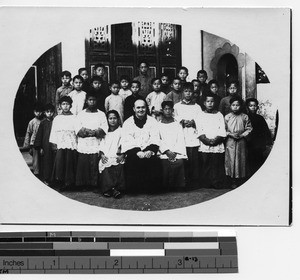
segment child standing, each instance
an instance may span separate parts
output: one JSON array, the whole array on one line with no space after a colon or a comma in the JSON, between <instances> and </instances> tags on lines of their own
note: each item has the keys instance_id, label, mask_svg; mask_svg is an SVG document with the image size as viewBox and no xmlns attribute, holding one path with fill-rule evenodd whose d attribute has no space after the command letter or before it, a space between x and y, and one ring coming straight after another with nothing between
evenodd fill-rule
<instances>
[{"instance_id":1,"label":"child standing","mask_svg":"<svg viewBox=\"0 0 300 280\"><path fill-rule=\"evenodd\" d=\"M102 111L105 112L105 107L104 105L106 96L105 95L102 91L102 79L98 76L94 76L91 80L91 86L89 91L87 92L91 94L91 95L95 95L97 99L97 108ZM86 107L86 104L85 105Z\"/></svg>"},{"instance_id":2,"label":"child standing","mask_svg":"<svg viewBox=\"0 0 300 280\"><path fill-rule=\"evenodd\" d=\"M34 116L35 116L28 124L26 133L23 146L22 149L26 149L29 148L29 153L32 157L32 171L34 175L38 176L40 172L40 163L39 154L37 150L35 149L34 144L39 126L41 122L43 116L43 112L42 105L38 103L34 105Z\"/></svg>"},{"instance_id":3,"label":"child standing","mask_svg":"<svg viewBox=\"0 0 300 280\"><path fill-rule=\"evenodd\" d=\"M107 121L105 113L97 109L97 101L96 96L89 93L86 98L87 108L81 111L78 115L76 119L76 133L78 137L78 148L77 146L78 154L78 160L76 176L76 186L88 186L97 187L98 183L98 170L99 156L100 144L102 140L107 132L108 128Z\"/></svg>"},{"instance_id":4,"label":"child standing","mask_svg":"<svg viewBox=\"0 0 300 280\"><path fill-rule=\"evenodd\" d=\"M183 131L181 125L177 122L175 120L173 116L174 109L173 108L174 105L172 101L163 101L162 104L162 109L163 113L162 118L159 123L160 143L159 154L162 164L163 188L167 190L177 190L184 189L185 185L184 160L187 159L186 150Z\"/></svg>"},{"instance_id":5,"label":"child standing","mask_svg":"<svg viewBox=\"0 0 300 280\"><path fill-rule=\"evenodd\" d=\"M188 75L189 75L188 70L186 67L185 67L183 66L179 68L177 75L180 79L181 80L181 84L183 85L188 81L186 80Z\"/></svg>"},{"instance_id":6,"label":"child standing","mask_svg":"<svg viewBox=\"0 0 300 280\"><path fill-rule=\"evenodd\" d=\"M40 157L41 161L40 170L40 179L47 185L51 184L51 180L55 155L51 146L49 140L55 108L52 104L47 104L44 108L45 119L41 121L39 126L34 144L34 146L39 152Z\"/></svg>"},{"instance_id":7,"label":"child standing","mask_svg":"<svg viewBox=\"0 0 300 280\"><path fill-rule=\"evenodd\" d=\"M77 157L77 141L75 131L75 121L76 117L72 114L70 110L72 105L72 99L68 96L63 96L59 101L60 107L62 110L61 114L56 116L53 121L49 139L49 142L53 144L52 147L56 154L54 162L52 177L52 181L57 184L62 190L66 190L71 188L75 182L76 167Z\"/></svg>"},{"instance_id":8,"label":"child standing","mask_svg":"<svg viewBox=\"0 0 300 280\"><path fill-rule=\"evenodd\" d=\"M219 84L216 79L215 81L214 79L212 80L210 80L208 84L209 90L210 90L210 94L212 94L214 98L214 109L218 110L220 103L221 99L219 95L218 94L219 88ZM204 99L205 101L205 98Z\"/></svg>"},{"instance_id":9,"label":"child standing","mask_svg":"<svg viewBox=\"0 0 300 280\"><path fill-rule=\"evenodd\" d=\"M61 108L59 108L59 101L61 97L69 95L69 93L73 90L73 86L71 84L71 79L72 81L71 74L69 71L63 71L61 74L61 78L62 86L57 89L56 92L55 98L55 102L57 113L58 114L62 113L61 112Z\"/></svg>"},{"instance_id":10,"label":"child standing","mask_svg":"<svg viewBox=\"0 0 300 280\"><path fill-rule=\"evenodd\" d=\"M90 87L88 72L86 68L80 68L78 71L78 75L80 75L83 79L82 89L84 92L88 92Z\"/></svg>"},{"instance_id":11,"label":"child standing","mask_svg":"<svg viewBox=\"0 0 300 280\"><path fill-rule=\"evenodd\" d=\"M193 102L197 103L202 108L200 101L200 83L197 79L193 79L192 82L194 88L193 91Z\"/></svg>"},{"instance_id":12,"label":"child standing","mask_svg":"<svg viewBox=\"0 0 300 280\"><path fill-rule=\"evenodd\" d=\"M190 187L195 187L198 185L199 177L199 170L198 149L200 145L200 142L198 138L198 126L201 121L202 115L202 111L199 105L194 103L192 100L193 94L193 83L187 83L183 85L183 100L180 102L174 105L174 114L175 118L181 125L183 130L187 152L188 159L185 166L185 171L187 183Z\"/></svg>"},{"instance_id":13,"label":"child standing","mask_svg":"<svg viewBox=\"0 0 300 280\"><path fill-rule=\"evenodd\" d=\"M128 96L125 100L124 105L124 120L128 119L130 117L134 114L134 110L133 109L135 101L139 99L144 99L140 94L139 96L140 87L141 85L139 81L132 81L130 88L132 95Z\"/></svg>"},{"instance_id":14,"label":"child standing","mask_svg":"<svg viewBox=\"0 0 300 280\"><path fill-rule=\"evenodd\" d=\"M165 93L166 94L167 94L171 91L170 84L170 80L168 75L164 73L161 76L161 91Z\"/></svg>"},{"instance_id":15,"label":"child standing","mask_svg":"<svg viewBox=\"0 0 300 280\"><path fill-rule=\"evenodd\" d=\"M272 143L271 133L265 120L261 115L257 114L258 108L258 100L254 98L250 98L246 100L246 104L248 111L248 116L251 122L253 129L249 138L248 144L249 154L249 163L251 175L255 173L263 164L266 158L264 154L267 148L267 145L271 145Z\"/></svg>"},{"instance_id":16,"label":"child standing","mask_svg":"<svg viewBox=\"0 0 300 280\"><path fill-rule=\"evenodd\" d=\"M144 99L150 93L152 89L151 84L152 77L149 72L149 66L148 62L144 61L141 61L139 64L139 75L132 80L139 81L141 85L140 88L140 94Z\"/></svg>"},{"instance_id":17,"label":"child standing","mask_svg":"<svg viewBox=\"0 0 300 280\"><path fill-rule=\"evenodd\" d=\"M225 156L225 167L226 175L231 176L233 184L232 187L235 188L239 185L249 176L248 155L246 139L252 130L252 126L248 116L241 111L243 101L240 97L236 96L230 99L231 112L225 116L225 125L227 133L226 147Z\"/></svg>"},{"instance_id":18,"label":"child standing","mask_svg":"<svg viewBox=\"0 0 300 280\"><path fill-rule=\"evenodd\" d=\"M107 75L105 67L105 65L100 63L98 64L96 64L94 70L95 68L95 76L97 76L101 78L102 82L101 88L102 90L103 95L104 93L105 99L109 94L109 87L108 82Z\"/></svg>"},{"instance_id":19,"label":"child standing","mask_svg":"<svg viewBox=\"0 0 300 280\"><path fill-rule=\"evenodd\" d=\"M175 104L179 102L181 102L182 98L182 94L181 87L182 89L181 81L179 77L175 77L172 82L171 88L173 89L168 93L166 97L166 101L171 101Z\"/></svg>"},{"instance_id":20,"label":"child standing","mask_svg":"<svg viewBox=\"0 0 300 280\"><path fill-rule=\"evenodd\" d=\"M124 102L125 100L128 96L132 94L132 93L129 87L130 83L130 80L128 76L124 75L122 75L120 79L120 88L121 86L119 93L119 95L123 98Z\"/></svg>"},{"instance_id":21,"label":"child standing","mask_svg":"<svg viewBox=\"0 0 300 280\"><path fill-rule=\"evenodd\" d=\"M73 103L72 104L71 110L72 114L77 115L78 115L79 112L83 110L84 105L86 96L86 92L82 91L83 78L79 75L77 75L73 78L73 82L74 90L69 93L69 95L71 98Z\"/></svg>"},{"instance_id":22,"label":"child standing","mask_svg":"<svg viewBox=\"0 0 300 280\"><path fill-rule=\"evenodd\" d=\"M207 72L204 70L199 70L197 73L197 79L199 80L200 84L200 97L207 94L208 92L209 94L209 88L207 83L206 82L206 81L208 77Z\"/></svg>"},{"instance_id":23,"label":"child standing","mask_svg":"<svg viewBox=\"0 0 300 280\"><path fill-rule=\"evenodd\" d=\"M225 97L221 99L219 106L219 110L225 117L231 111L231 107L230 102L231 98L238 96L237 89L238 91L239 82L237 81L231 81L227 83L227 88L228 96Z\"/></svg>"},{"instance_id":24,"label":"child standing","mask_svg":"<svg viewBox=\"0 0 300 280\"><path fill-rule=\"evenodd\" d=\"M166 96L166 94L160 90L161 88L161 82L160 78L153 78L151 82L153 90L152 92L147 95L146 100L151 116L152 116L157 119L159 119L161 116L161 105L164 100L165 102Z\"/></svg>"},{"instance_id":25,"label":"child standing","mask_svg":"<svg viewBox=\"0 0 300 280\"><path fill-rule=\"evenodd\" d=\"M204 104L205 109L202 116L202 120L199 126L199 138L201 142L199 150L200 153L199 156L201 162L202 170L202 174L201 183L203 187L214 188L218 189L226 187L226 179L224 166L225 152L224 145L223 143L226 136L225 126L224 119L223 115L215 109L214 100L215 96L209 92L205 97Z\"/></svg>"},{"instance_id":26,"label":"child standing","mask_svg":"<svg viewBox=\"0 0 300 280\"><path fill-rule=\"evenodd\" d=\"M111 93L105 100L105 112L107 112L111 110L116 110L119 114L121 120L121 124L123 123L124 117L124 102L123 98L119 95L120 85L118 81L116 81L111 83L109 88Z\"/></svg>"},{"instance_id":27,"label":"child standing","mask_svg":"<svg viewBox=\"0 0 300 280\"><path fill-rule=\"evenodd\" d=\"M119 192L125 188L125 183L123 167L125 160L124 154L121 154L121 145L120 143L121 137L120 118L118 112L113 110L107 112L106 117L107 115L108 125L109 127L108 132L105 136L100 145L100 154L99 169L101 181L101 189L103 196L108 197L121 198L121 192Z\"/></svg>"}]
</instances>

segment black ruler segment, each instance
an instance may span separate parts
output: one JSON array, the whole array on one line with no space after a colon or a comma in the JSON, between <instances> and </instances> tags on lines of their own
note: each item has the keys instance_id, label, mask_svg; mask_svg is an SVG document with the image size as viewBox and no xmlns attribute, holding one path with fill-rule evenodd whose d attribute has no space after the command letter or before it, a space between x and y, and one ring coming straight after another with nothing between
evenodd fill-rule
<instances>
[{"instance_id":1,"label":"black ruler segment","mask_svg":"<svg viewBox=\"0 0 300 280\"><path fill-rule=\"evenodd\" d=\"M84 232L54 231L52 232L26 232L22 233L14 232L0 232L0 274L8 273L13 274L19 273L24 274L99 274L174 273L238 273L238 257L236 236L221 236L216 232L106 232Z\"/></svg>"}]
</instances>

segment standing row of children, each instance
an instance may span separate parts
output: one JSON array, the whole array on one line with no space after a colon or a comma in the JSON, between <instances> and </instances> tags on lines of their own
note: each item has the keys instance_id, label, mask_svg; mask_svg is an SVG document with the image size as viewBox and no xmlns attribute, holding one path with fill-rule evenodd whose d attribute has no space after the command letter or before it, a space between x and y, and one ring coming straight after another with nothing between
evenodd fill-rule
<instances>
[{"instance_id":1,"label":"standing row of children","mask_svg":"<svg viewBox=\"0 0 300 280\"><path fill-rule=\"evenodd\" d=\"M52 130L50 123L55 112L49 103L45 109L45 118L37 130L41 116L40 110L36 109L34 121L35 125L36 139L31 139L30 144L33 148L35 162L40 154L42 158L42 178L47 184L53 179L63 183L68 188L71 184L97 186L98 171L103 172L105 164L109 167L118 166L118 171L109 172L108 176L104 175L104 189L103 193L107 193L106 188L116 197L120 194L115 187L124 188L124 182L110 182L118 173L123 179L121 166L124 162L124 156L121 152L120 145L120 137L109 137L110 133L116 131L121 136L119 124L134 114L134 102L140 98L147 102L149 113L159 121L166 118L165 111L172 111L173 118L181 124L188 159L185 164L185 175L186 183L191 186L200 185L218 188L227 186L225 174L232 178L232 186L236 186L260 167L264 159L262 155L269 137L269 131L263 118L256 114L258 107L257 99L247 99L248 115L242 112L243 102L237 93L238 81L232 81L227 87L229 95L221 100L217 94L219 85L215 79L206 84L207 75L204 70L198 71L197 78L190 83L185 81L189 71L184 67L180 68L178 74L169 86L167 75L151 79L151 86L149 82L148 67L147 63L140 63L140 75L130 82L128 77L121 77L121 82L111 82L109 86L105 78L105 69L103 64L96 65L95 70L96 75L92 79L89 86L87 71L84 67L78 70L80 75L75 76L71 85L71 74L67 71L62 72L62 86L56 91L56 115ZM41 138L49 139L47 143L55 143L57 151L55 159L53 172L47 167L52 165ZM108 158L106 154L99 150L100 143L104 151L109 144L114 147L113 156ZM251 174L249 170L249 159L247 153L248 148L253 149L249 154L252 155ZM98 169L98 161L99 151L101 156L100 164ZM29 135L32 130L29 123L28 130ZM103 112L107 112L108 124L105 116ZM25 138L27 145L29 137ZM35 137L32 131L31 138ZM64 132L67 127L68 134ZM115 140L105 141L110 138ZM148 93L151 87L153 91ZM78 151L78 158L75 151ZM173 101L167 103L163 101Z\"/></svg>"}]
</instances>

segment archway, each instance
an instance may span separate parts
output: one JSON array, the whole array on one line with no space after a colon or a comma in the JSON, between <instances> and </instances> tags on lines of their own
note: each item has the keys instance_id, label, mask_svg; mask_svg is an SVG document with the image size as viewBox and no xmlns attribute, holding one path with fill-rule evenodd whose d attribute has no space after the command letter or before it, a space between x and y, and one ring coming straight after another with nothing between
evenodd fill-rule
<instances>
[{"instance_id":1,"label":"archway","mask_svg":"<svg viewBox=\"0 0 300 280\"><path fill-rule=\"evenodd\" d=\"M228 53L221 56L217 64L217 77L216 77L219 82L220 86L220 90L219 92L224 94L225 97L226 95L226 82L230 80L238 80L238 64L236 59L233 54Z\"/></svg>"}]
</instances>

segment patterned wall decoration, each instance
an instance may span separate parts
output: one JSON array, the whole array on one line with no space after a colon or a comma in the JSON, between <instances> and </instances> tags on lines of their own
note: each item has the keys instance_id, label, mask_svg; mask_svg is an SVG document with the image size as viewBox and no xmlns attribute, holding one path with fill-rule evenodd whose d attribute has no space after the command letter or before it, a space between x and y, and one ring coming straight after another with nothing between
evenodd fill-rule
<instances>
[{"instance_id":1,"label":"patterned wall decoration","mask_svg":"<svg viewBox=\"0 0 300 280\"><path fill-rule=\"evenodd\" d=\"M267 76L260 66L256 63L255 62L256 77L256 81L257 85L259 83L270 83L270 82Z\"/></svg>"},{"instance_id":2,"label":"patterned wall decoration","mask_svg":"<svg viewBox=\"0 0 300 280\"><path fill-rule=\"evenodd\" d=\"M172 57L176 55L176 25L168 23L160 23L160 29L159 27L160 33L161 53L161 54L166 56L168 57Z\"/></svg>"},{"instance_id":3,"label":"patterned wall decoration","mask_svg":"<svg viewBox=\"0 0 300 280\"><path fill-rule=\"evenodd\" d=\"M138 22L137 25L138 46L140 54L141 53L155 53L155 48L157 45L157 35L156 26L154 22Z\"/></svg>"},{"instance_id":4,"label":"patterned wall decoration","mask_svg":"<svg viewBox=\"0 0 300 280\"><path fill-rule=\"evenodd\" d=\"M109 50L110 29L108 25L104 26L97 27L90 29L90 46L91 50L97 51L108 52Z\"/></svg>"}]
</instances>

